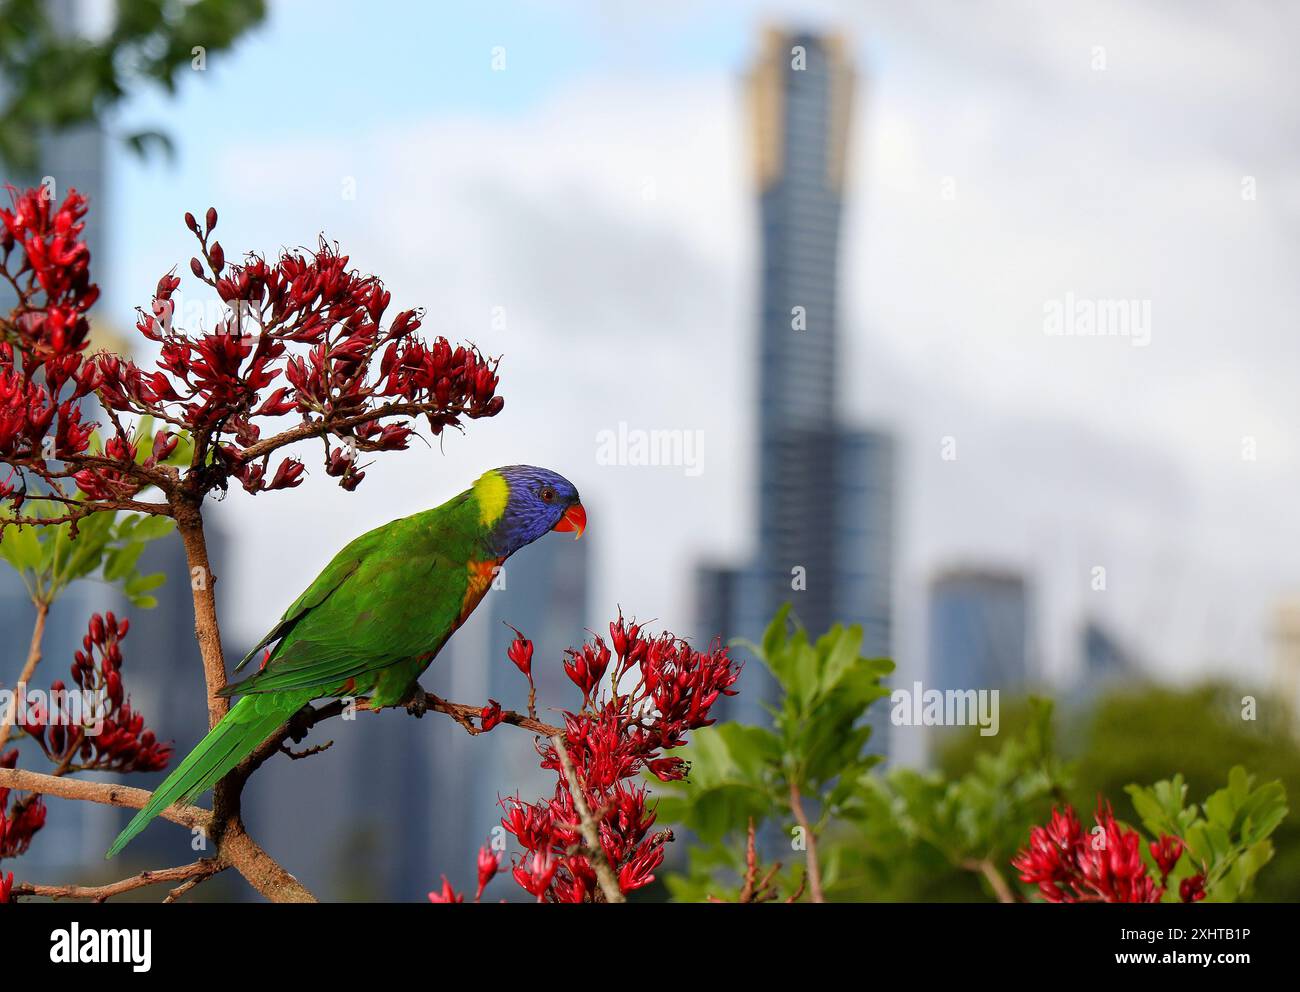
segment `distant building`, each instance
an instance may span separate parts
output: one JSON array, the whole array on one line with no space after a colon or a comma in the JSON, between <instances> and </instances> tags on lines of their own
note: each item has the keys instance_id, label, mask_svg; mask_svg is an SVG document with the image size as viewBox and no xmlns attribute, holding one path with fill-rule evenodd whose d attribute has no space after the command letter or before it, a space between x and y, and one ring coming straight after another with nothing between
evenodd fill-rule
<instances>
[{"instance_id":1,"label":"distant building","mask_svg":"<svg viewBox=\"0 0 1300 992\"><path fill-rule=\"evenodd\" d=\"M1099 685L1124 681L1140 677L1140 667L1136 660L1108 629L1098 621L1092 619L1085 621L1081 635L1081 643L1084 677L1090 684Z\"/></svg>"},{"instance_id":2,"label":"distant building","mask_svg":"<svg viewBox=\"0 0 1300 992\"><path fill-rule=\"evenodd\" d=\"M1024 579L1018 573L971 570L946 571L932 581L929 596L929 672L926 687L936 689L996 689L1006 692L1023 691L1032 680L1029 650L1029 610Z\"/></svg>"},{"instance_id":3,"label":"distant building","mask_svg":"<svg viewBox=\"0 0 1300 992\"><path fill-rule=\"evenodd\" d=\"M761 259L758 348L759 406L758 530L754 560L742 567L702 566L696 572L697 635L757 640L776 609L789 600L796 618L816 637L836 622L864 626L864 654L890 655L894 439L885 433L850 428L839 420L836 383L839 363L837 269L854 73L842 38L768 30L749 78L761 235ZM729 702L728 715L757 720L775 690L759 665L746 666L740 694ZM872 747L883 751L886 722L881 721Z\"/></svg>"},{"instance_id":4,"label":"distant building","mask_svg":"<svg viewBox=\"0 0 1300 992\"><path fill-rule=\"evenodd\" d=\"M1292 708L1292 713L1300 726L1300 598L1280 602L1275 611L1272 632L1275 650L1274 678L1278 693Z\"/></svg>"}]
</instances>

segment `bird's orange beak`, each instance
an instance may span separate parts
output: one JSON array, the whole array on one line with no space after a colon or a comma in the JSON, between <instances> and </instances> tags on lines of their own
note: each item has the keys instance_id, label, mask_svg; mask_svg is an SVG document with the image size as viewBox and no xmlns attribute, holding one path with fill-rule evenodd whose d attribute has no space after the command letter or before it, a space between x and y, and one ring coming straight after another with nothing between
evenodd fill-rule
<instances>
[{"instance_id":1,"label":"bird's orange beak","mask_svg":"<svg viewBox=\"0 0 1300 992\"><path fill-rule=\"evenodd\" d=\"M581 503L573 503L565 512L559 521L552 529L557 532L565 532L576 531L575 539L580 538L585 530L587 522L585 510Z\"/></svg>"}]
</instances>

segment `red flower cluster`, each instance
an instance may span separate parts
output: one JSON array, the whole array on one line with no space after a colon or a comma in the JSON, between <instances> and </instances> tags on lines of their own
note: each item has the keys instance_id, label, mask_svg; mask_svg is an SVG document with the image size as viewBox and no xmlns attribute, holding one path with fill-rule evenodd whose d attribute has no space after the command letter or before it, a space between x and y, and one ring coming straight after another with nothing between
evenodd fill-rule
<instances>
[{"instance_id":1,"label":"red flower cluster","mask_svg":"<svg viewBox=\"0 0 1300 992\"><path fill-rule=\"evenodd\" d=\"M45 186L20 193L10 188L13 209L0 209L0 269L18 290L19 298L13 317L13 330L21 342L21 349L42 361L75 353L85 347L88 326L85 314L99 296L98 287L90 283L88 247L81 238L87 206L85 198L73 189L56 210ZM21 263L11 267L11 257L16 247L21 253Z\"/></svg>"},{"instance_id":2,"label":"red flower cluster","mask_svg":"<svg viewBox=\"0 0 1300 992\"><path fill-rule=\"evenodd\" d=\"M202 226L188 213L185 222L197 238L203 257L190 260L193 274L215 290L226 310L223 319L206 333L190 333L175 327L178 277L170 273L160 279L149 313L140 311L137 329L162 347L154 372L113 356L99 356L100 394L111 410L150 415L194 432L213 431L220 437L215 446L218 475L237 479L250 493L299 485L303 465L287 458L269 473L269 452L259 448L263 420L295 413L312 429L302 437L331 434L342 443L326 448L325 469L346 489L354 489L365 475L356 464L358 451L404 450L413 431L404 421L423 415L435 434L473 418L493 416L502 408L495 362L440 338L428 343L416 335L422 323L416 310L401 311L383 326L391 298L379 278L349 269L349 258L322 240L314 253L282 253L274 263L250 253L241 264L227 263L223 247L211 237L218 215L210 208Z\"/></svg>"},{"instance_id":3,"label":"red flower cluster","mask_svg":"<svg viewBox=\"0 0 1300 992\"><path fill-rule=\"evenodd\" d=\"M89 252L83 239L86 199L73 189L56 209L44 187L19 193L11 189L12 209L0 209L0 278L14 289L18 298L10 315L0 319L0 458L11 464L30 462L43 468L48 460L74 457L86 453L93 425L82 423L78 402L95 388L95 369L81 354L87 343L88 325L86 313L100 293L89 279ZM0 480L0 498L13 497L20 506L23 493L11 478Z\"/></svg>"},{"instance_id":4,"label":"red flower cluster","mask_svg":"<svg viewBox=\"0 0 1300 992\"><path fill-rule=\"evenodd\" d=\"M110 612L105 616L94 614L71 667L71 677L77 688L70 697L67 686L59 679L51 685L48 705L33 705L21 718L20 725L38 744L60 771L79 770L131 772L159 771L166 767L174 751L170 743L160 743L127 701L120 673L123 660L120 643L129 630L129 621Z\"/></svg>"},{"instance_id":5,"label":"red flower cluster","mask_svg":"<svg viewBox=\"0 0 1300 992\"><path fill-rule=\"evenodd\" d=\"M251 493L300 485L305 466L292 457L269 463L280 447L313 437L325 437L325 472L351 491L364 479L359 453L405 449L417 419L426 418L434 434L501 411L496 365L474 349L419 337L420 315L411 309L386 319L391 297L378 278L349 268L349 258L322 240L315 252L284 252L273 262L250 253L242 263L228 263L224 248L212 237L218 214L210 208L201 224L189 213L184 220L201 248L189 268L220 300L208 328L188 331L178 327L181 279L172 271L159 280L148 312L141 310L136 328L159 346L153 369L108 352L84 356L88 332L86 313L99 295L89 276L90 255L83 238L86 199L73 190L56 209L42 188L13 194L13 209L0 210L0 279L14 287L19 298L10 316L0 316L0 459L16 471L0 481L0 496L22 506L30 474L42 480L41 493L63 502L123 500L167 478L154 470L175 449L182 433L190 434L195 448L189 480L197 497L235 480ZM82 422L81 401L93 393L113 418L101 452L90 450L94 424ZM122 413L151 417L162 427L144 458L136 462L138 438ZM266 422L294 414L300 422L264 439ZM64 487L70 478L81 494Z\"/></svg>"},{"instance_id":6,"label":"red flower cluster","mask_svg":"<svg viewBox=\"0 0 1300 992\"><path fill-rule=\"evenodd\" d=\"M0 787L0 859L16 857L25 853L29 848L33 835L44 826L46 815L46 808L40 796L34 795L15 801L13 809L9 809L10 788ZM0 768L15 768L18 755L16 748L0 756ZM8 902L8 887L12 882L11 874L0 891L0 903Z\"/></svg>"},{"instance_id":7,"label":"red flower cluster","mask_svg":"<svg viewBox=\"0 0 1300 992\"><path fill-rule=\"evenodd\" d=\"M1159 903L1167 888L1168 878L1185 850L1181 838L1163 835L1147 847L1161 875L1158 883L1151 875L1141 853L1142 838L1136 831L1123 828L1115 819L1108 803L1095 813L1097 829L1086 835L1072 807L1067 806L1064 813L1054 809L1048 826L1032 828L1029 845L1011 860L1022 881L1036 885L1046 901L1055 903L1068 902ZM1179 894L1185 903L1204 898L1204 876L1199 874L1182 881Z\"/></svg>"},{"instance_id":8,"label":"red flower cluster","mask_svg":"<svg viewBox=\"0 0 1300 992\"><path fill-rule=\"evenodd\" d=\"M738 668L717 641L702 653L669 633L648 637L637 623L627 624L621 616L609 625L611 647L599 636L567 654L563 669L583 694L581 709L565 713L564 747L575 769L586 806L597 819L600 845L624 894L652 883L672 831L650 832L656 819L644 786L632 781L646 769L663 781L685 778L689 766L681 758L663 756L663 750L684 745L688 732L714 723L708 712L722 695L733 695ZM533 804L512 796L504 800L504 828L518 840L524 851L511 867L514 880L540 902L575 902L602 901L595 870L583 849L579 815L558 752L548 740L538 745L542 767L558 775L553 797ZM520 635L511 645L508 658L526 675L531 675L533 645ZM495 857L485 850L480 855L480 889L498 868L494 859L485 876L485 859ZM485 712L484 727L494 713Z\"/></svg>"}]
</instances>

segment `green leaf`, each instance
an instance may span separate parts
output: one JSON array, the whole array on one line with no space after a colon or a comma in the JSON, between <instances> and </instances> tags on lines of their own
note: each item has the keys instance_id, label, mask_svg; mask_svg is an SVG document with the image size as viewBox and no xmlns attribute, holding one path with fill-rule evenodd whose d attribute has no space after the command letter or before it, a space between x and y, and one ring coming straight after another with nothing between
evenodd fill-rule
<instances>
[{"instance_id":1,"label":"green leaf","mask_svg":"<svg viewBox=\"0 0 1300 992\"><path fill-rule=\"evenodd\" d=\"M836 627L826 636L828 641L825 646L825 657L821 667L820 690L823 694L834 690L843 675L859 663L859 651L862 640L862 629L856 625L846 628Z\"/></svg>"},{"instance_id":2,"label":"green leaf","mask_svg":"<svg viewBox=\"0 0 1300 992\"><path fill-rule=\"evenodd\" d=\"M138 520L132 533L132 540L147 542L155 540L171 533L175 528L174 522L170 517L159 515L143 515Z\"/></svg>"},{"instance_id":3,"label":"green leaf","mask_svg":"<svg viewBox=\"0 0 1300 992\"><path fill-rule=\"evenodd\" d=\"M32 572L38 568L41 560L41 548L35 527L11 525L6 527L0 540L0 555L13 567L21 572Z\"/></svg>"},{"instance_id":4,"label":"green leaf","mask_svg":"<svg viewBox=\"0 0 1300 992\"><path fill-rule=\"evenodd\" d=\"M108 552L104 559L103 570L103 576L107 581L114 582L127 576L134 570L137 562L146 546L143 542L132 542Z\"/></svg>"}]
</instances>

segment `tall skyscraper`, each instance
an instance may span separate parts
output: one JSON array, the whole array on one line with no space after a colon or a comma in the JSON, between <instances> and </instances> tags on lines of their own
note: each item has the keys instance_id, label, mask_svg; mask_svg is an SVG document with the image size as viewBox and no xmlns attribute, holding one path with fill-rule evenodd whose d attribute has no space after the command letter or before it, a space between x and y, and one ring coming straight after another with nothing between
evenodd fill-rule
<instances>
[{"instance_id":1,"label":"tall skyscraper","mask_svg":"<svg viewBox=\"0 0 1300 992\"><path fill-rule=\"evenodd\" d=\"M1016 573L960 569L939 574L931 584L929 602L929 687L937 689L995 689L1007 692L1022 690L1031 679L1029 655L1029 612L1024 579Z\"/></svg>"},{"instance_id":2,"label":"tall skyscraper","mask_svg":"<svg viewBox=\"0 0 1300 992\"><path fill-rule=\"evenodd\" d=\"M758 329L758 532L755 559L740 569L704 565L697 572L698 633L756 640L779 605L791 601L795 616L816 636L836 622L863 625L865 654L879 657L890 654L892 544L893 442L886 433L847 427L838 414L838 258L854 75L842 38L768 29L748 79L761 240ZM732 701L731 714L744 719L756 718L773 690L758 666L746 666L744 691ZM883 720L874 747L883 751Z\"/></svg>"}]
</instances>

